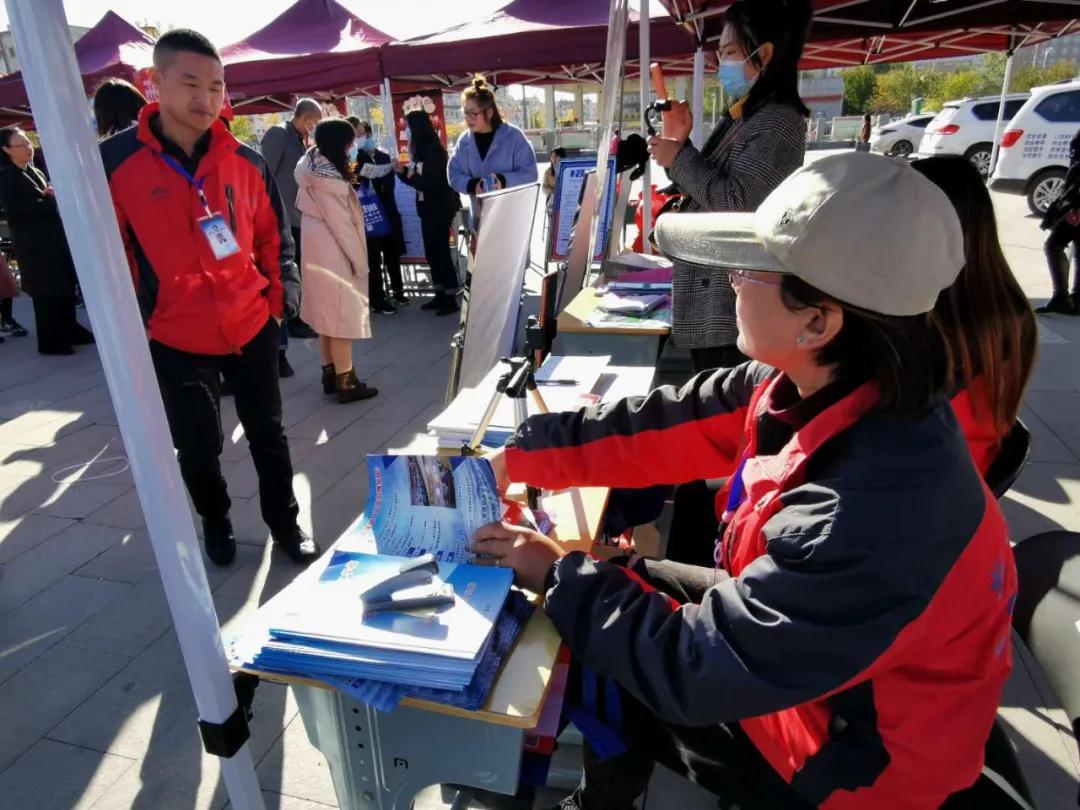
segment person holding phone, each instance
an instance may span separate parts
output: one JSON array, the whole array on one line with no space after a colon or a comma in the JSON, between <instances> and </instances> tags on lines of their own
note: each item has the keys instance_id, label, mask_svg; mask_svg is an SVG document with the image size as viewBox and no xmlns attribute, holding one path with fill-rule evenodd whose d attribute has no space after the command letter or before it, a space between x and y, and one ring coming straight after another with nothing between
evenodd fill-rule
<instances>
[{"instance_id":1,"label":"person holding phone","mask_svg":"<svg viewBox=\"0 0 1080 810\"><path fill-rule=\"evenodd\" d=\"M700 149L690 142L692 115L685 101L673 101L670 110L663 115L663 134L649 139L649 151L684 196L676 210L683 212L753 212L771 191L803 164L808 110L798 93L798 65L812 13L808 0L738 0L724 13L724 24L718 50L718 78L731 105L716 128ZM735 292L715 270L676 263L673 284L672 340L690 350L695 372L716 367L731 367L745 359L736 346Z\"/></svg>"},{"instance_id":2,"label":"person holding phone","mask_svg":"<svg viewBox=\"0 0 1080 810\"><path fill-rule=\"evenodd\" d=\"M477 75L462 94L462 107L468 129L459 139L449 163L448 174L450 185L461 194L469 194L472 199L473 230L479 227L479 208L476 195L537 182L538 174L536 155L523 132L503 119L497 105L494 90L482 75Z\"/></svg>"}]
</instances>

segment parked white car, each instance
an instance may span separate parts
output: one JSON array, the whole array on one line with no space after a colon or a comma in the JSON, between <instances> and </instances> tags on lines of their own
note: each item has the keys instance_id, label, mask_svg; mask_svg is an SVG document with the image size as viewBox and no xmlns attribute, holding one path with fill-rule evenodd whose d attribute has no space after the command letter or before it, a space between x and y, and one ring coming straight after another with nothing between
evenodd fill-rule
<instances>
[{"instance_id":1,"label":"parked white car","mask_svg":"<svg viewBox=\"0 0 1080 810\"><path fill-rule=\"evenodd\" d=\"M930 122L920 143L916 157L922 158L949 155L961 155L971 161L985 177L989 172L994 134L1000 103L999 95L950 101L944 104L940 113ZM1005 101L1002 132L1029 97L1028 93L1006 95Z\"/></svg>"},{"instance_id":2,"label":"parked white car","mask_svg":"<svg viewBox=\"0 0 1080 810\"><path fill-rule=\"evenodd\" d=\"M990 188L996 191L1025 195L1031 212L1040 217L1061 191L1069 162L1069 144L1080 128L1080 79L1034 88L1029 99L1020 109L1005 130L1001 140L998 160L991 179Z\"/></svg>"},{"instance_id":3,"label":"parked white car","mask_svg":"<svg viewBox=\"0 0 1080 810\"><path fill-rule=\"evenodd\" d=\"M935 117L937 113L930 112L916 115L911 115L889 123L872 131L870 141L871 151L893 156L906 157L915 151L923 136L927 126Z\"/></svg>"}]
</instances>

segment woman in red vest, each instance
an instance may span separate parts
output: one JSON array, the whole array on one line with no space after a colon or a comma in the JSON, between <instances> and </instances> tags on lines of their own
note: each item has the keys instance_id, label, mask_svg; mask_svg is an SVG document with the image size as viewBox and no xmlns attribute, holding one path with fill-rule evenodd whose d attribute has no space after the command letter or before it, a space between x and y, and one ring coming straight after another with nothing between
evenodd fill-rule
<instances>
[{"instance_id":1,"label":"woman in red vest","mask_svg":"<svg viewBox=\"0 0 1080 810\"><path fill-rule=\"evenodd\" d=\"M672 258L727 271L737 296L740 347L754 362L701 374L685 385L583 411L531 417L492 462L498 479L552 488L580 485L642 487L726 476L715 568L634 559L603 563L521 527L495 523L478 531L474 549L513 569L520 585L545 595L545 610L575 658L568 713L587 739L584 781L562 808L630 810L657 760L742 808L934 808L979 778L984 748L1011 664L1010 617L1017 583L1001 509L968 459L967 444L949 402L948 356L930 311L965 264L963 232L953 206L939 188L907 165L861 152L824 158L790 176L752 214L712 213L660 217L657 243Z\"/></svg>"},{"instance_id":2,"label":"woman in red vest","mask_svg":"<svg viewBox=\"0 0 1080 810\"><path fill-rule=\"evenodd\" d=\"M912 166L942 189L955 207L964 233L966 263L955 283L940 297L933 313L950 349L950 373L953 389L959 392L952 401L978 469L984 476L999 453L1001 442L1017 418L1036 355L1038 339L1036 319L1026 295L1015 278L1001 249L991 197L979 172L963 157L936 157L912 162Z\"/></svg>"}]
</instances>

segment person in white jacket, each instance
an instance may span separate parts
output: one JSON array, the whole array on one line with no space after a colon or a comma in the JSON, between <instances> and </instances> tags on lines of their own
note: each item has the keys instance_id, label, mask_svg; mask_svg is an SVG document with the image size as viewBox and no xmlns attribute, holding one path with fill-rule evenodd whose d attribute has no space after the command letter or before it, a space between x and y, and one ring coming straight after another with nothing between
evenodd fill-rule
<instances>
[{"instance_id":1,"label":"person in white jacket","mask_svg":"<svg viewBox=\"0 0 1080 810\"><path fill-rule=\"evenodd\" d=\"M320 336L323 391L335 395L341 404L371 398L377 394L377 389L357 380L353 366L352 340L371 338L368 293L368 265L363 212L351 184L355 131L346 119L328 119L315 128L315 145L297 163L295 173L298 189L296 205L301 215L302 295L301 316Z\"/></svg>"}]
</instances>

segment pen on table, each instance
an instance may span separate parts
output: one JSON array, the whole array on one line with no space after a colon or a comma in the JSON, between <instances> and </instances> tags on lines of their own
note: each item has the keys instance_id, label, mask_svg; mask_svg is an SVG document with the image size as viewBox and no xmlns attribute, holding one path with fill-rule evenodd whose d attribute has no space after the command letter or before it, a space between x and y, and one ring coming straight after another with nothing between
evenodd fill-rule
<instances>
[{"instance_id":1,"label":"pen on table","mask_svg":"<svg viewBox=\"0 0 1080 810\"><path fill-rule=\"evenodd\" d=\"M578 381L574 379L544 379L542 380L536 380L537 385L568 386L577 385Z\"/></svg>"}]
</instances>

